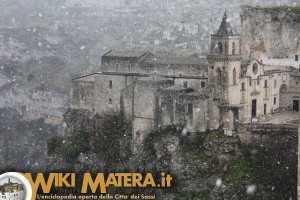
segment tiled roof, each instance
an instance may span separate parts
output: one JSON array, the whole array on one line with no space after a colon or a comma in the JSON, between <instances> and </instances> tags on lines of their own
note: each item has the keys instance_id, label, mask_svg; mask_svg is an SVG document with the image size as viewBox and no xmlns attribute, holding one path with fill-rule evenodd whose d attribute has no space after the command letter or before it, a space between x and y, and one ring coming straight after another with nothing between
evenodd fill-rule
<instances>
[{"instance_id":1,"label":"tiled roof","mask_svg":"<svg viewBox=\"0 0 300 200\"><path fill-rule=\"evenodd\" d=\"M105 56L116 57L140 57L146 54L148 52L136 51L114 51L112 50L103 55L105 58Z\"/></svg>"},{"instance_id":2,"label":"tiled roof","mask_svg":"<svg viewBox=\"0 0 300 200\"><path fill-rule=\"evenodd\" d=\"M144 61L145 64L169 64L190 65L208 65L208 63L207 59L203 58L191 57L152 57L154 58L149 58Z\"/></svg>"}]
</instances>

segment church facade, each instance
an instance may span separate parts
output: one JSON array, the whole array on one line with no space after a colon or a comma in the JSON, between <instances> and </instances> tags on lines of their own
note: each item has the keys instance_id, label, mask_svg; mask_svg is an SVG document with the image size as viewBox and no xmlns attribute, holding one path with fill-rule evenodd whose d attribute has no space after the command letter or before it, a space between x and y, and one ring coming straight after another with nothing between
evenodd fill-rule
<instances>
[{"instance_id":1,"label":"church facade","mask_svg":"<svg viewBox=\"0 0 300 200\"><path fill-rule=\"evenodd\" d=\"M273 113L284 111L299 111L300 83L300 77L298 55L293 55L293 59L271 59L259 60L243 58L240 46L240 36L233 33L231 26L227 21L227 16L225 11L221 24L217 33L211 35L211 49L209 54L206 58L190 57L160 57L148 52L110 51L102 56L100 72L77 78L71 81L70 94L70 107L77 109L87 109L94 113L120 113L128 120L132 122L133 132L133 138L137 143L143 141L151 130L168 125L183 125L191 132L202 132L208 129L215 129L222 128L227 135L234 135L241 123L258 123L266 119Z\"/></svg>"}]
</instances>

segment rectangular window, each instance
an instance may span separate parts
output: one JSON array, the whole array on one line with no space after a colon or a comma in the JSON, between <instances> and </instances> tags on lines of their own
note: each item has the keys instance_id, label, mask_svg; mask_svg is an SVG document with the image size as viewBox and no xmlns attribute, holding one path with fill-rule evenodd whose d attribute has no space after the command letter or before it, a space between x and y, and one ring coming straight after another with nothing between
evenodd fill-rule
<instances>
[{"instance_id":1,"label":"rectangular window","mask_svg":"<svg viewBox=\"0 0 300 200\"><path fill-rule=\"evenodd\" d=\"M249 84L251 87L252 83L252 78L250 77Z\"/></svg>"},{"instance_id":2,"label":"rectangular window","mask_svg":"<svg viewBox=\"0 0 300 200\"><path fill-rule=\"evenodd\" d=\"M112 99L109 99L109 104L112 104Z\"/></svg>"},{"instance_id":3,"label":"rectangular window","mask_svg":"<svg viewBox=\"0 0 300 200\"><path fill-rule=\"evenodd\" d=\"M275 89L277 85L277 81L275 80L274 80L274 87Z\"/></svg>"},{"instance_id":4,"label":"rectangular window","mask_svg":"<svg viewBox=\"0 0 300 200\"><path fill-rule=\"evenodd\" d=\"M187 81L183 81L183 87L186 88L188 87L188 82Z\"/></svg>"},{"instance_id":5,"label":"rectangular window","mask_svg":"<svg viewBox=\"0 0 300 200\"><path fill-rule=\"evenodd\" d=\"M193 104L189 103L188 106L188 114L190 122L191 126L193 122Z\"/></svg>"},{"instance_id":6,"label":"rectangular window","mask_svg":"<svg viewBox=\"0 0 300 200\"><path fill-rule=\"evenodd\" d=\"M242 83L242 87L241 90L244 91L245 89L245 83Z\"/></svg>"},{"instance_id":7,"label":"rectangular window","mask_svg":"<svg viewBox=\"0 0 300 200\"><path fill-rule=\"evenodd\" d=\"M129 63L127 66L128 71L131 71L132 69L132 64Z\"/></svg>"},{"instance_id":8,"label":"rectangular window","mask_svg":"<svg viewBox=\"0 0 300 200\"><path fill-rule=\"evenodd\" d=\"M268 86L268 82L269 81L265 80L264 85L265 88L269 87Z\"/></svg>"},{"instance_id":9,"label":"rectangular window","mask_svg":"<svg viewBox=\"0 0 300 200\"><path fill-rule=\"evenodd\" d=\"M257 79L257 83L259 86L260 82L260 76L258 76Z\"/></svg>"},{"instance_id":10,"label":"rectangular window","mask_svg":"<svg viewBox=\"0 0 300 200\"><path fill-rule=\"evenodd\" d=\"M112 88L112 81L110 79L109 84L109 88Z\"/></svg>"},{"instance_id":11,"label":"rectangular window","mask_svg":"<svg viewBox=\"0 0 300 200\"><path fill-rule=\"evenodd\" d=\"M205 82L203 80L201 83L201 88L204 88L205 86Z\"/></svg>"},{"instance_id":12,"label":"rectangular window","mask_svg":"<svg viewBox=\"0 0 300 200\"><path fill-rule=\"evenodd\" d=\"M274 97L274 105L276 105L276 97Z\"/></svg>"},{"instance_id":13,"label":"rectangular window","mask_svg":"<svg viewBox=\"0 0 300 200\"><path fill-rule=\"evenodd\" d=\"M118 63L115 64L116 71L118 71L120 68L120 64Z\"/></svg>"},{"instance_id":14,"label":"rectangular window","mask_svg":"<svg viewBox=\"0 0 300 200\"><path fill-rule=\"evenodd\" d=\"M193 115L193 104L189 103L188 106L188 115Z\"/></svg>"},{"instance_id":15,"label":"rectangular window","mask_svg":"<svg viewBox=\"0 0 300 200\"><path fill-rule=\"evenodd\" d=\"M266 115L267 111L267 104L264 104L264 115Z\"/></svg>"},{"instance_id":16,"label":"rectangular window","mask_svg":"<svg viewBox=\"0 0 300 200\"><path fill-rule=\"evenodd\" d=\"M285 74L282 75L282 80L285 81L287 80L287 75Z\"/></svg>"}]
</instances>

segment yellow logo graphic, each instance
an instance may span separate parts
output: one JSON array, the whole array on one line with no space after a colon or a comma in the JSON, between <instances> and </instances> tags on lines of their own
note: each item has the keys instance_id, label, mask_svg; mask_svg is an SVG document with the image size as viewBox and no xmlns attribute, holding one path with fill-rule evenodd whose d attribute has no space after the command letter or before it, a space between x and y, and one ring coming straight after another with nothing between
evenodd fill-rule
<instances>
[{"instance_id":1,"label":"yellow logo graphic","mask_svg":"<svg viewBox=\"0 0 300 200\"><path fill-rule=\"evenodd\" d=\"M52 199L51 188L75 188L77 183L75 173L51 173L46 176L42 173L38 173L34 176L30 173L25 173L9 172L4 174L0 175L0 190L1 194L0 199L6 200L34 200L38 197L42 197L48 194ZM102 198L104 194L110 196L107 192L107 187L120 187L129 188L136 187L143 188L147 187L158 188L166 188L171 187L172 178L171 175L164 172L160 174L160 179L156 181L151 173L142 174L140 173L110 173L106 175L103 173L99 173L93 176L89 173L84 173L82 182L76 186L80 186L82 195L86 195L79 199L85 198L88 193L99 195L94 197ZM114 198L123 199L122 194L116 194ZM38 190L44 193L37 196ZM151 199L155 199L155 195L148 197ZM77 198L75 194L73 198Z\"/></svg>"}]
</instances>

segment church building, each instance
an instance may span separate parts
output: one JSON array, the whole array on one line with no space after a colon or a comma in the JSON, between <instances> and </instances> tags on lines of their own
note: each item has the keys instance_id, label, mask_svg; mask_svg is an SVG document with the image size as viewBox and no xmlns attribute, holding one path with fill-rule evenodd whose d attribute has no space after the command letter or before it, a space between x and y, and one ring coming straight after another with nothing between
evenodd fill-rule
<instances>
[{"instance_id":1,"label":"church building","mask_svg":"<svg viewBox=\"0 0 300 200\"><path fill-rule=\"evenodd\" d=\"M239 125L245 123L259 123L265 121L273 113L284 111L299 111L300 83L300 73L298 55L294 55L294 59L267 59L263 60L245 59L241 53L240 34L234 34L230 25L227 20L226 11L216 34L211 34L211 49L207 58L191 57L161 57L148 52L118 51L110 51L102 56L100 72L94 73L71 80L70 99L70 107L76 109L86 109L94 113L120 113L128 120L132 122L133 132L133 140L137 143L143 141L151 131L160 127L170 125L183 125L190 132L202 132L208 129L217 129L222 128L227 135L235 135Z\"/></svg>"}]
</instances>

